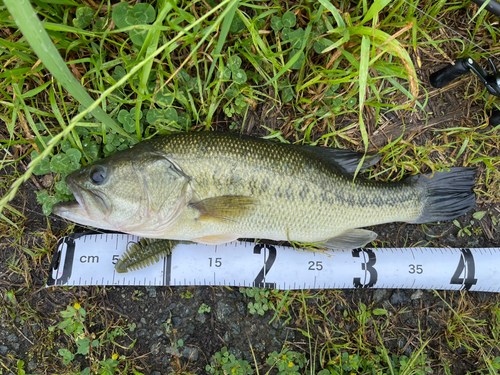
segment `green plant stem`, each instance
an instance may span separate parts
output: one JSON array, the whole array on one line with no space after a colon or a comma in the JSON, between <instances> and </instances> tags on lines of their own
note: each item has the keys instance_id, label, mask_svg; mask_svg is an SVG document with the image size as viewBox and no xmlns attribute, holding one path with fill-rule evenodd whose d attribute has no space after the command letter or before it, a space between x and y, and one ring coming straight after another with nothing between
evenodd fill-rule
<instances>
[{"instance_id":1,"label":"green plant stem","mask_svg":"<svg viewBox=\"0 0 500 375\"><path fill-rule=\"evenodd\" d=\"M101 96L83 111L73 118L72 120L64 130L52 138L45 149L38 158L32 160L26 172L13 183L10 190L0 201L0 212L2 212L7 202L14 198L15 194L22 183L26 181L31 175L35 167L41 160L49 155L55 145L65 136L70 133L79 121L83 119L86 114L97 108L102 101L116 89L126 82L132 76L151 60L158 55L174 44L184 35L190 30L195 27L223 7L235 0L224 0L219 4L196 21L187 26L184 30L180 31L176 36L148 56L142 61L133 67L128 74L127 74L102 93ZM211 26L210 30L214 30L221 21L228 11L223 11L216 22ZM202 39L203 42L209 35L208 32ZM7 0L11 2L14 0Z\"/></svg>"},{"instance_id":2,"label":"green plant stem","mask_svg":"<svg viewBox=\"0 0 500 375\"><path fill-rule=\"evenodd\" d=\"M4 3L21 31L36 54L40 59L44 65L60 84L77 100L84 106L88 107L92 105L94 101L71 73L59 53L43 26L36 13L28 0L6 0ZM99 107L96 107L92 114L110 128L116 132L128 138L132 138L121 127Z\"/></svg>"}]
</instances>

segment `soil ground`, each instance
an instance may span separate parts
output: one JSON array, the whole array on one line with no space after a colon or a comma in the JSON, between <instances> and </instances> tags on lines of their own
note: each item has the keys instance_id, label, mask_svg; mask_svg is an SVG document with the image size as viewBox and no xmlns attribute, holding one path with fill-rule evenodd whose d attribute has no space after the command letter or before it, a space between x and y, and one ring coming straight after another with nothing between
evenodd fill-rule
<instances>
[{"instance_id":1,"label":"soil ground","mask_svg":"<svg viewBox=\"0 0 500 375\"><path fill-rule=\"evenodd\" d=\"M90 330L95 333L107 328L135 324L135 329L116 340L124 348L136 339L135 347L117 351L132 359L138 371L154 375L185 371L202 374L215 353L225 346L238 358L263 365L269 353L281 350L285 344L297 351L311 352L311 342L318 354L315 360L319 367L326 366L334 344L354 351L362 344L367 347L380 347L379 335L390 354L411 356L429 339L426 349L429 359L445 358L452 374L460 375L483 368L477 345L464 327L460 327L451 308L467 321L466 326L478 334L490 335L495 326L490 308L500 305L500 295L491 293L402 290L357 290L292 292L288 312L282 312L276 317L272 308L262 316L250 313L247 298L239 290L221 287L105 287L45 288L51 257L50 252L38 252L33 258L26 249L54 249L57 239L67 231L67 224L53 216L45 218L33 192L39 188L29 179L11 204L22 212L26 219L18 219L21 229L4 229L4 235L0 241L0 291L3 299L0 320L0 356L3 366L0 373L9 374L16 369L16 361L24 360L26 373L55 375L64 369L57 349L70 346L65 335L49 335L47 328L61 321L59 313L76 301L92 316ZM397 223L373 227L386 247L416 246L455 247L465 248L496 247L500 244L500 227L491 217L500 215L500 205L482 200L473 211L459 218L460 228L451 221L428 227L425 232L422 226ZM429 98L426 111L433 114L427 122L417 114L408 114L403 141L424 144L435 137L434 129L473 125L484 113L477 106L463 100L466 82ZM286 107L270 114L263 104L247 117L243 132L257 136L267 135L268 131L258 125L263 124L271 129L281 129L286 137L287 122L281 119L292 114ZM382 128L368 127L372 148L376 150L401 133L401 122L395 117ZM354 318L363 305L387 310L387 315L370 318L380 329L380 333L370 324L361 332L362 323ZM228 130L229 121L222 113L216 130ZM473 212L487 211L486 216L470 226ZM441 67L439 65L419 72L421 81L427 82L428 73ZM434 374L446 373L442 366L433 365ZM306 300L308 317L304 316L300 299ZM210 312L198 313L202 302L210 308ZM346 342L338 332L346 332L353 342ZM489 353L492 359L500 354L497 347ZM83 357L77 356L73 369L83 362ZM469 236L460 229L466 227L472 232ZM320 129L312 136L317 138L322 134ZM38 186L44 182L35 178Z\"/></svg>"}]
</instances>

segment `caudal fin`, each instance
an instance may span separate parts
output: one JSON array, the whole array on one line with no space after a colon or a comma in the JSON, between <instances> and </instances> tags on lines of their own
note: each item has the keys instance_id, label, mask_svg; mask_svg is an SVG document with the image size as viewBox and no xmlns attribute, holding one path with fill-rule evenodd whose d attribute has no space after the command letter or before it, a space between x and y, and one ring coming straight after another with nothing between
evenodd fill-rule
<instances>
[{"instance_id":1,"label":"caudal fin","mask_svg":"<svg viewBox=\"0 0 500 375\"><path fill-rule=\"evenodd\" d=\"M421 187L425 203L423 212L419 218L411 222L417 224L448 220L456 218L466 213L474 207L476 198L473 190L477 168L466 168L459 167L452 168L448 171L439 172L435 172L433 178L428 175L420 175L411 177L417 185Z\"/></svg>"}]
</instances>

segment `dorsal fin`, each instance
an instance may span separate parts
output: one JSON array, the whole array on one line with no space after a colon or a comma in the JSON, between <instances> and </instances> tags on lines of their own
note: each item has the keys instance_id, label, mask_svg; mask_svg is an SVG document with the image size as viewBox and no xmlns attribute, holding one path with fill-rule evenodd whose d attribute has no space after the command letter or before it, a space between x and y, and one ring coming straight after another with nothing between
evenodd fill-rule
<instances>
[{"instance_id":1,"label":"dorsal fin","mask_svg":"<svg viewBox=\"0 0 500 375\"><path fill-rule=\"evenodd\" d=\"M349 150L337 149L325 147L311 146L300 146L305 150L312 153L333 164L339 171L351 174L355 172L360 161L365 155L365 158L361 167L360 172L362 172L377 163L382 156L378 154L365 154Z\"/></svg>"}]
</instances>

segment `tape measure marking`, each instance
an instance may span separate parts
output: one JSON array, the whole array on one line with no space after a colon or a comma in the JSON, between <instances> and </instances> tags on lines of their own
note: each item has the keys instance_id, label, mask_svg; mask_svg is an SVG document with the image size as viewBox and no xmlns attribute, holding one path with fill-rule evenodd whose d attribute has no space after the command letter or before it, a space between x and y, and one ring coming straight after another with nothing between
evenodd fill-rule
<instances>
[{"instance_id":1,"label":"tape measure marking","mask_svg":"<svg viewBox=\"0 0 500 375\"><path fill-rule=\"evenodd\" d=\"M197 244L177 246L173 252L162 261L145 269L125 274L116 274L114 266L130 241L137 241L138 237L122 234L101 234L97 235L78 235L66 237L60 240L55 252L47 286L66 285L208 285L254 286L278 289L355 288L395 288L500 291L500 248L481 249L415 248L395 248L340 250L327 253L313 253L280 246L242 242L213 246Z\"/></svg>"}]
</instances>

